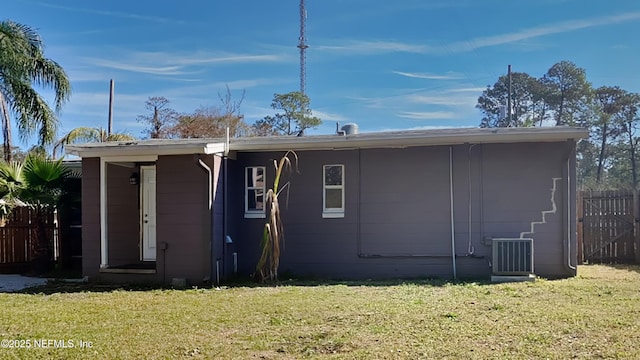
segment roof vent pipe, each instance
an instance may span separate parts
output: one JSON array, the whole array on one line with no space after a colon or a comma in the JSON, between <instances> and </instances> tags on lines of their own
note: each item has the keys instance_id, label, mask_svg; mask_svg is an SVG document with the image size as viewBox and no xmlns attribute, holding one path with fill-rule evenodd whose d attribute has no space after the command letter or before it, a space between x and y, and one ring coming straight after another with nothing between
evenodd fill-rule
<instances>
[{"instance_id":1,"label":"roof vent pipe","mask_svg":"<svg viewBox=\"0 0 640 360\"><path fill-rule=\"evenodd\" d=\"M347 123L341 127L341 130L347 135L352 135L359 134L359 129L357 124L353 123Z\"/></svg>"}]
</instances>

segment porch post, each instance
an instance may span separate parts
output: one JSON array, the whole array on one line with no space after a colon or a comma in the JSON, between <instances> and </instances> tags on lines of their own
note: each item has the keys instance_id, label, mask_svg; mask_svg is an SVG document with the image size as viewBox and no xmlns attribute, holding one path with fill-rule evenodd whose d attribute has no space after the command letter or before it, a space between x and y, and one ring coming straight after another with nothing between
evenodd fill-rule
<instances>
[{"instance_id":1,"label":"porch post","mask_svg":"<svg viewBox=\"0 0 640 360\"><path fill-rule=\"evenodd\" d=\"M107 163L104 158L101 158L100 171L100 256L100 268L103 269L108 267L108 253L107 230Z\"/></svg>"}]
</instances>

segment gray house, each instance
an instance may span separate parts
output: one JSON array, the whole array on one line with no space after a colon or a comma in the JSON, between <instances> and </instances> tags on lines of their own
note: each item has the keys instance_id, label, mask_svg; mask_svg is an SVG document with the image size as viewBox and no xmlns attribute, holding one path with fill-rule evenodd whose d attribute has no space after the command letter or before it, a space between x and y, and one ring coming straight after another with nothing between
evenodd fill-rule
<instances>
[{"instance_id":1,"label":"gray house","mask_svg":"<svg viewBox=\"0 0 640 360\"><path fill-rule=\"evenodd\" d=\"M235 275L246 276L253 272L259 253L259 245L264 218L264 195L274 179L274 162L288 150L297 152L299 173L292 172L284 180L290 182L282 211L286 234L280 272L335 278L446 277L488 277L492 275L534 274L546 277L573 277L576 272L575 173L576 141L589 135L587 129L568 127L543 127L539 128L459 129L407 131L292 137L168 140L102 143L67 146L67 152L82 157L82 255L84 275L117 282L134 281L168 282L181 277L193 284L220 281Z\"/></svg>"}]
</instances>

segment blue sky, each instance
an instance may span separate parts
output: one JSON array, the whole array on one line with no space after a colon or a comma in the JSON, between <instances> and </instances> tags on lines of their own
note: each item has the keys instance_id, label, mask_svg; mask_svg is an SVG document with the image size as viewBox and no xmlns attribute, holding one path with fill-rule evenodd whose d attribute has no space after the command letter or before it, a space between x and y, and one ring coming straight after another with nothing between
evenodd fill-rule
<instances>
[{"instance_id":1,"label":"blue sky","mask_svg":"<svg viewBox=\"0 0 640 360\"><path fill-rule=\"evenodd\" d=\"M525 0L513 1L491 0L307 0L307 90L313 110L325 123L312 134L325 134L335 131L335 123L357 122L362 131L443 127L478 126L481 116L474 106L482 90L506 73L508 64L516 71L539 77L556 62L568 60L585 69L593 86L616 85L633 92L640 92L640 2L633 0ZM80 126L107 127L109 79L115 80L114 129L141 136L142 125L136 121L137 115L145 114L144 103L149 96L165 96L178 112L191 112L200 106L219 105L218 95L228 85L236 99L245 91L241 112L249 124L273 112L270 105L273 94L299 90L299 0L206 1L202 0L168 1L131 0L93 1L69 0L11 0L2 5L4 18L26 24L38 30L46 45L45 54L62 65L71 79L73 94L60 115L61 132Z\"/></svg>"}]
</instances>

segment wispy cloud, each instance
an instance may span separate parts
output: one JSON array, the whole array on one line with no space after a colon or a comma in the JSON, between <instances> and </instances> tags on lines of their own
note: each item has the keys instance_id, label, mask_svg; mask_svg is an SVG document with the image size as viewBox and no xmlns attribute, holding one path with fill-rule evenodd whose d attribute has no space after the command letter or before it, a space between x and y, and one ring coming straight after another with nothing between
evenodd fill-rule
<instances>
[{"instance_id":1,"label":"wispy cloud","mask_svg":"<svg viewBox=\"0 0 640 360\"><path fill-rule=\"evenodd\" d=\"M74 128L82 126L97 127L106 127L107 123L109 103L109 92L107 86L103 92L75 92L66 106L61 117L61 122L63 125L60 130L60 134L69 131ZM124 122L129 121L135 122L136 116L144 112L144 102L149 96L145 94L124 94L117 91L114 98L114 123L117 130L122 131L132 126L128 125L125 126Z\"/></svg>"},{"instance_id":2,"label":"wispy cloud","mask_svg":"<svg viewBox=\"0 0 640 360\"><path fill-rule=\"evenodd\" d=\"M276 62L282 59L279 55L267 54L269 55L221 55L217 56L193 57L180 57L169 60L173 62L182 65L209 64L239 63L271 62Z\"/></svg>"},{"instance_id":3,"label":"wispy cloud","mask_svg":"<svg viewBox=\"0 0 640 360\"><path fill-rule=\"evenodd\" d=\"M463 79L464 77L462 74L453 72L448 72L445 74L418 73L411 72L391 71L395 74L411 78L425 79L430 80L450 80Z\"/></svg>"},{"instance_id":4,"label":"wispy cloud","mask_svg":"<svg viewBox=\"0 0 640 360\"><path fill-rule=\"evenodd\" d=\"M159 17L129 13L113 11L92 9L76 7L73 7L37 1L31 1L32 4L50 8L81 13L107 16L130 19L169 24L193 24L193 22L189 22L172 18Z\"/></svg>"},{"instance_id":5,"label":"wispy cloud","mask_svg":"<svg viewBox=\"0 0 640 360\"><path fill-rule=\"evenodd\" d=\"M396 115L399 117L411 119L418 120L432 120L451 119L456 117L456 114L454 112L442 111L432 111L430 112L401 112Z\"/></svg>"},{"instance_id":6,"label":"wispy cloud","mask_svg":"<svg viewBox=\"0 0 640 360\"><path fill-rule=\"evenodd\" d=\"M343 121L348 119L344 116L339 114L314 110L312 111L313 115L320 118L321 119L327 121Z\"/></svg>"},{"instance_id":7,"label":"wispy cloud","mask_svg":"<svg viewBox=\"0 0 640 360\"><path fill-rule=\"evenodd\" d=\"M450 93L473 92L471 93L480 93L485 90L486 90L486 87L469 87L467 88L454 88L446 90L445 92Z\"/></svg>"},{"instance_id":8,"label":"wispy cloud","mask_svg":"<svg viewBox=\"0 0 640 360\"><path fill-rule=\"evenodd\" d=\"M421 54L433 51L435 49L425 45L411 44L399 42L387 41L357 41L348 41L342 44L336 45L320 45L313 48L321 51L336 52L350 54L363 54L392 53L396 52L411 53L416 53Z\"/></svg>"},{"instance_id":9,"label":"wispy cloud","mask_svg":"<svg viewBox=\"0 0 640 360\"><path fill-rule=\"evenodd\" d=\"M256 87L284 83L288 83L290 79L276 78L256 78L254 79L242 79L226 82L219 81L215 82L204 82L201 84L189 86L182 86L167 88L161 90L162 94L168 98L172 99L176 98L185 99L194 99L198 98L209 99L208 101L218 101L217 93L223 94L226 90L224 89L228 86L230 90L243 90Z\"/></svg>"},{"instance_id":10,"label":"wispy cloud","mask_svg":"<svg viewBox=\"0 0 640 360\"><path fill-rule=\"evenodd\" d=\"M169 64L179 66L219 64L255 63L258 62L277 62L283 60L282 56L274 54L248 54L221 52L214 52L198 51L187 53L182 53L155 51L135 51L123 55L127 60L143 63L152 63Z\"/></svg>"},{"instance_id":11,"label":"wispy cloud","mask_svg":"<svg viewBox=\"0 0 640 360\"><path fill-rule=\"evenodd\" d=\"M87 82L108 81L111 77L107 74L92 70L76 68L70 68L66 71L70 80L75 83L78 82Z\"/></svg>"},{"instance_id":12,"label":"wispy cloud","mask_svg":"<svg viewBox=\"0 0 640 360\"><path fill-rule=\"evenodd\" d=\"M640 20L640 12L629 12L631 13L618 14L593 18L571 20L537 26L522 30L496 35L474 38L469 40L453 42L448 44L435 46L420 44L381 40L371 41L348 40L337 44L318 46L314 48L321 51L334 52L346 55L364 55L392 53L439 54L469 52L481 48L503 45L554 34L570 32L588 28L611 25ZM408 76L413 73L405 73L400 75Z\"/></svg>"},{"instance_id":13,"label":"wispy cloud","mask_svg":"<svg viewBox=\"0 0 640 360\"><path fill-rule=\"evenodd\" d=\"M456 42L446 46L447 50L453 52L463 52L472 51L479 48L501 45L552 34L564 33L593 27L617 24L631 21L640 20L640 12L629 13L613 15L595 18L572 20L539 26L512 33L477 38L469 41L460 42Z\"/></svg>"},{"instance_id":14,"label":"wispy cloud","mask_svg":"<svg viewBox=\"0 0 640 360\"><path fill-rule=\"evenodd\" d=\"M96 66L125 71L158 75L183 75L191 73L183 70L183 67L179 66L146 66L103 59L91 58L85 58L88 62Z\"/></svg>"},{"instance_id":15,"label":"wispy cloud","mask_svg":"<svg viewBox=\"0 0 640 360\"><path fill-rule=\"evenodd\" d=\"M467 96L451 96L433 95L410 95L405 97L405 100L413 103L429 105L435 105L452 106L465 105L469 103L469 100Z\"/></svg>"},{"instance_id":16,"label":"wispy cloud","mask_svg":"<svg viewBox=\"0 0 640 360\"><path fill-rule=\"evenodd\" d=\"M349 97L350 100L357 102L362 103L369 108L396 108L400 109L407 106L422 105L426 105L456 107L474 107L479 95L486 88L478 87L453 87L437 90L422 88L402 91L385 96L373 97Z\"/></svg>"},{"instance_id":17,"label":"wispy cloud","mask_svg":"<svg viewBox=\"0 0 640 360\"><path fill-rule=\"evenodd\" d=\"M193 53L176 55L172 53L158 52L132 52L118 57L119 60L115 60L90 57L84 58L85 62L97 66L112 69L140 73L168 76L194 74L198 72L201 66L248 63L277 62L283 60L279 55L271 54L245 54L211 53L197 52Z\"/></svg>"}]
</instances>

